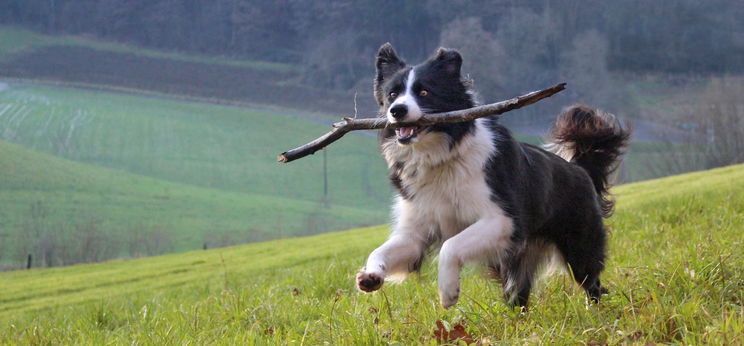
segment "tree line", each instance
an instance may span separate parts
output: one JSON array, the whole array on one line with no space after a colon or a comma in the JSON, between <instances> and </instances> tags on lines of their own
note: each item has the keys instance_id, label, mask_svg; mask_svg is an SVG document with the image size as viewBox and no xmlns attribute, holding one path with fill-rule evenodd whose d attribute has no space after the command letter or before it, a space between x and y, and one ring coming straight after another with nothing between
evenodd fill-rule
<instances>
[{"instance_id":1,"label":"tree line","mask_svg":"<svg viewBox=\"0 0 744 346\"><path fill-rule=\"evenodd\" d=\"M608 69L612 71L714 74L744 72L744 7L736 0L617 1L547 0L472 0L382 1L320 0L314 1L292 0L6 0L0 3L0 23L21 25L51 34L82 34L155 48L214 55L292 63L305 67L304 79L324 87L347 90L369 75L374 51L382 42L391 41L405 57L420 60L460 29L462 36L484 34L493 38L486 41L508 56L521 55L547 69L556 69L562 54L569 54L576 40L591 33L603 41ZM468 32L473 26L476 21L478 33Z\"/></svg>"}]
</instances>

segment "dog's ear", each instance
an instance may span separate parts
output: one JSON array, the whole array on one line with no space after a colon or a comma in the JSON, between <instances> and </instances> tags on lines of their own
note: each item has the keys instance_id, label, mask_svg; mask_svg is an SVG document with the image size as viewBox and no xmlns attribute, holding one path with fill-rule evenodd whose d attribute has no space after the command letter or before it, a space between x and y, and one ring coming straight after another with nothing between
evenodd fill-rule
<instances>
[{"instance_id":1,"label":"dog's ear","mask_svg":"<svg viewBox=\"0 0 744 346\"><path fill-rule=\"evenodd\" d=\"M433 58L433 63L438 67L448 74L460 76L462 63L462 58L459 52L452 49L448 49L440 47L436 52Z\"/></svg>"},{"instance_id":2,"label":"dog's ear","mask_svg":"<svg viewBox=\"0 0 744 346\"><path fill-rule=\"evenodd\" d=\"M385 43L378 50L376 61L376 76L374 82L374 92L379 105L383 105L382 83L396 72L405 67L405 62L399 58L395 51L390 43Z\"/></svg>"},{"instance_id":3,"label":"dog's ear","mask_svg":"<svg viewBox=\"0 0 744 346\"><path fill-rule=\"evenodd\" d=\"M377 74L376 81L383 81L399 70L405 67L405 62L400 59L390 43L384 43L379 49L377 54L376 65Z\"/></svg>"}]
</instances>

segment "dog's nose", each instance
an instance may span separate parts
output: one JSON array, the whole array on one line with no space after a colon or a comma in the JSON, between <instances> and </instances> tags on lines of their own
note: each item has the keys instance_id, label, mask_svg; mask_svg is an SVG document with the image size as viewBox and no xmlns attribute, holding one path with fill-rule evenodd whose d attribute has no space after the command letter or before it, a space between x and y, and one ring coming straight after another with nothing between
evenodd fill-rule
<instances>
[{"instance_id":1,"label":"dog's nose","mask_svg":"<svg viewBox=\"0 0 744 346\"><path fill-rule=\"evenodd\" d=\"M393 118L399 120L406 116L407 112L407 106L403 104L399 104L390 108L390 112Z\"/></svg>"}]
</instances>

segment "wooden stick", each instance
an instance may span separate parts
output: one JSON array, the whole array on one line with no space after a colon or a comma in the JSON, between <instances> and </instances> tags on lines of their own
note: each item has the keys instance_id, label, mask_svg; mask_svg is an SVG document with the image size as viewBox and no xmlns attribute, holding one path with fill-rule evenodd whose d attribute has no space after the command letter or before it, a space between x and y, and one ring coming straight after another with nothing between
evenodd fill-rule
<instances>
[{"instance_id":1,"label":"wooden stick","mask_svg":"<svg viewBox=\"0 0 744 346\"><path fill-rule=\"evenodd\" d=\"M389 123L385 117L367 118L360 119L346 118L342 121L333 124L333 130L314 140L304 145L278 155L278 162L287 163L314 153L339 139L350 131L378 129L389 127L393 128L417 126L426 126L438 123L449 123L470 121L478 118L497 115L532 104L557 93L565 89L566 83L561 83L549 88L533 92L507 100L495 103L483 105L463 110L423 115L419 120L413 123Z\"/></svg>"}]
</instances>

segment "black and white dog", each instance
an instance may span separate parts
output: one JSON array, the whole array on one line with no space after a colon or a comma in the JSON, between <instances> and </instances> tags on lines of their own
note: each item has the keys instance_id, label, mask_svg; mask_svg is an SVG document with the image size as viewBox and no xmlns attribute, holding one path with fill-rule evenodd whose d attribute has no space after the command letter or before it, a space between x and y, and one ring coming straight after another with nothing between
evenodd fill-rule
<instances>
[{"instance_id":1,"label":"black and white dog","mask_svg":"<svg viewBox=\"0 0 744 346\"><path fill-rule=\"evenodd\" d=\"M505 296L510 305L525 306L538 268L557 252L591 299L596 301L605 290L600 284L599 276L604 267L606 234L602 219L610 215L614 203L608 196L608 178L629 137L629 132L612 116L580 104L568 109L558 117L552 131L552 152L515 140L507 129L488 117L468 122L382 130L380 137L381 151L389 167L391 182L399 191L394 207L394 225L389 240L370 254L365 266L357 275L357 287L364 292L378 291L387 277L404 275L419 268L428 249L440 247L438 259L438 285L441 305L446 308L456 304L460 291L459 279L461 268L467 262L485 263L502 280ZM407 66L398 56L390 44L384 44L377 54L374 93L384 115L391 122L414 122L424 114L464 109L475 106L469 82L460 76L462 57L457 51L440 48L430 59L416 66Z\"/></svg>"}]
</instances>

